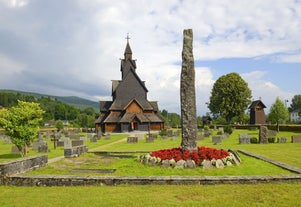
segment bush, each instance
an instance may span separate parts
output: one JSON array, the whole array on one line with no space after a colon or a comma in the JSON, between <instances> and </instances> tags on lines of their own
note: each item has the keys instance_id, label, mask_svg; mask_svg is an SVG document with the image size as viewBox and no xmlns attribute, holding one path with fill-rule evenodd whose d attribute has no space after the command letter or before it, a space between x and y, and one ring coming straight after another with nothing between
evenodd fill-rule
<instances>
[{"instance_id":1,"label":"bush","mask_svg":"<svg viewBox=\"0 0 301 207\"><path fill-rule=\"evenodd\" d=\"M233 130L231 125L226 125L224 128L224 133L228 133L229 135L232 134Z\"/></svg>"},{"instance_id":2,"label":"bush","mask_svg":"<svg viewBox=\"0 0 301 207\"><path fill-rule=\"evenodd\" d=\"M256 137L252 137L250 140L250 142L255 144L259 142L258 141Z\"/></svg>"},{"instance_id":3,"label":"bush","mask_svg":"<svg viewBox=\"0 0 301 207\"><path fill-rule=\"evenodd\" d=\"M159 134L162 138L162 136L167 136L167 130L166 129L162 129L159 133Z\"/></svg>"}]
</instances>

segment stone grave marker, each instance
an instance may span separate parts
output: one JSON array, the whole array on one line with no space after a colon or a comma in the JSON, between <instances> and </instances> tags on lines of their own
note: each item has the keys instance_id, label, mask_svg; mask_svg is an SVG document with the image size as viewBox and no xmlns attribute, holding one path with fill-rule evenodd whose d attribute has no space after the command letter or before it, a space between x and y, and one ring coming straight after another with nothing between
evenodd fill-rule
<instances>
[{"instance_id":1,"label":"stone grave marker","mask_svg":"<svg viewBox=\"0 0 301 207\"><path fill-rule=\"evenodd\" d=\"M218 130L217 134L220 135L221 135L225 132L224 131L223 127L219 127Z\"/></svg>"},{"instance_id":2,"label":"stone grave marker","mask_svg":"<svg viewBox=\"0 0 301 207\"><path fill-rule=\"evenodd\" d=\"M239 144L250 144L251 136L248 134L239 134Z\"/></svg>"},{"instance_id":3,"label":"stone grave marker","mask_svg":"<svg viewBox=\"0 0 301 207\"><path fill-rule=\"evenodd\" d=\"M72 142L72 147L84 145L84 141L82 140L72 140L71 144Z\"/></svg>"},{"instance_id":4,"label":"stone grave marker","mask_svg":"<svg viewBox=\"0 0 301 207\"><path fill-rule=\"evenodd\" d=\"M268 130L266 126L260 126L259 133L259 143L262 144L267 144L268 142Z\"/></svg>"},{"instance_id":5,"label":"stone grave marker","mask_svg":"<svg viewBox=\"0 0 301 207\"><path fill-rule=\"evenodd\" d=\"M90 138L90 142L97 142L98 140L98 139L97 135L94 135L94 136Z\"/></svg>"},{"instance_id":6,"label":"stone grave marker","mask_svg":"<svg viewBox=\"0 0 301 207\"><path fill-rule=\"evenodd\" d=\"M34 150L38 150L40 146L47 145L47 149L48 147L47 142L44 141L40 139L41 140L39 140L35 142L33 142L32 150L33 149Z\"/></svg>"},{"instance_id":7,"label":"stone grave marker","mask_svg":"<svg viewBox=\"0 0 301 207\"><path fill-rule=\"evenodd\" d=\"M277 142L280 143L286 143L287 142L287 138L281 137L277 139Z\"/></svg>"},{"instance_id":8,"label":"stone grave marker","mask_svg":"<svg viewBox=\"0 0 301 207\"><path fill-rule=\"evenodd\" d=\"M292 135L291 139L292 137L292 143L296 143L301 142L301 135Z\"/></svg>"},{"instance_id":9,"label":"stone grave marker","mask_svg":"<svg viewBox=\"0 0 301 207\"><path fill-rule=\"evenodd\" d=\"M20 154L20 152L17 146L13 145L15 146L12 146L11 151L12 154Z\"/></svg>"},{"instance_id":10,"label":"stone grave marker","mask_svg":"<svg viewBox=\"0 0 301 207\"><path fill-rule=\"evenodd\" d=\"M212 143L215 145L219 144L223 141L222 140L221 136L213 136L212 139Z\"/></svg>"},{"instance_id":11,"label":"stone grave marker","mask_svg":"<svg viewBox=\"0 0 301 207\"><path fill-rule=\"evenodd\" d=\"M108 133L106 134L105 135L105 139L110 139L110 134Z\"/></svg>"},{"instance_id":12,"label":"stone grave marker","mask_svg":"<svg viewBox=\"0 0 301 207\"><path fill-rule=\"evenodd\" d=\"M127 139L127 143L138 143L138 137L128 137Z\"/></svg>"},{"instance_id":13,"label":"stone grave marker","mask_svg":"<svg viewBox=\"0 0 301 207\"><path fill-rule=\"evenodd\" d=\"M49 151L47 142L44 142L44 144L38 146L38 152L49 152L50 150Z\"/></svg>"},{"instance_id":14,"label":"stone grave marker","mask_svg":"<svg viewBox=\"0 0 301 207\"><path fill-rule=\"evenodd\" d=\"M168 137L172 137L173 135L173 130L172 129L168 129L167 131L167 135Z\"/></svg>"}]
</instances>

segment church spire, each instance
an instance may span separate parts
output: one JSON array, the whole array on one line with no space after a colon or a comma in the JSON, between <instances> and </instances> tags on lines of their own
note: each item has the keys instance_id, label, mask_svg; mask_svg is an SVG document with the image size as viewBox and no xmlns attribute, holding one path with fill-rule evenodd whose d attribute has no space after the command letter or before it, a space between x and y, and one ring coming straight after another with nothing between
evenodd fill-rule
<instances>
[{"instance_id":1,"label":"church spire","mask_svg":"<svg viewBox=\"0 0 301 207\"><path fill-rule=\"evenodd\" d=\"M129 40L130 38L128 32L127 34L127 38L126 36L127 42L124 54L124 58L127 60L128 59L132 59L132 52L129 44Z\"/></svg>"}]
</instances>

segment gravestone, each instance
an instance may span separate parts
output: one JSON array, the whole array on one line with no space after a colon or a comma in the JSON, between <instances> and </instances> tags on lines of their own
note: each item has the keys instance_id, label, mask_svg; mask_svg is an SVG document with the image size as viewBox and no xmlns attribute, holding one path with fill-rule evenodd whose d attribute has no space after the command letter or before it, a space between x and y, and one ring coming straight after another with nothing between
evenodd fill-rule
<instances>
[{"instance_id":1,"label":"gravestone","mask_svg":"<svg viewBox=\"0 0 301 207\"><path fill-rule=\"evenodd\" d=\"M268 128L265 126L260 126L259 133L259 143L262 144L267 144L268 142Z\"/></svg>"},{"instance_id":2,"label":"gravestone","mask_svg":"<svg viewBox=\"0 0 301 207\"><path fill-rule=\"evenodd\" d=\"M220 136L213 136L212 139L212 143L215 145L220 144L222 141L222 137Z\"/></svg>"},{"instance_id":3,"label":"gravestone","mask_svg":"<svg viewBox=\"0 0 301 207\"><path fill-rule=\"evenodd\" d=\"M296 143L301 142L301 135L292 135L292 143Z\"/></svg>"},{"instance_id":4,"label":"gravestone","mask_svg":"<svg viewBox=\"0 0 301 207\"><path fill-rule=\"evenodd\" d=\"M13 145L15 146L12 146L11 151L12 154L20 154L20 152L17 146Z\"/></svg>"},{"instance_id":5,"label":"gravestone","mask_svg":"<svg viewBox=\"0 0 301 207\"><path fill-rule=\"evenodd\" d=\"M168 136L164 135L163 137L162 135L162 140L167 140L168 138Z\"/></svg>"},{"instance_id":6,"label":"gravestone","mask_svg":"<svg viewBox=\"0 0 301 207\"><path fill-rule=\"evenodd\" d=\"M217 134L220 135L221 135L225 132L224 131L223 127L219 127L218 130Z\"/></svg>"},{"instance_id":7,"label":"gravestone","mask_svg":"<svg viewBox=\"0 0 301 207\"><path fill-rule=\"evenodd\" d=\"M98 139L97 135L94 135L94 136L90 138L90 142L97 142L98 140Z\"/></svg>"},{"instance_id":8,"label":"gravestone","mask_svg":"<svg viewBox=\"0 0 301 207\"><path fill-rule=\"evenodd\" d=\"M197 150L197 144L196 140L197 136L197 124L196 107L195 84L195 73L193 51L193 33L192 29L185 29L183 32L184 37L183 40L182 61L182 65L180 86L181 108L182 137L182 141L181 145L183 151L187 150L192 151Z\"/></svg>"},{"instance_id":9,"label":"gravestone","mask_svg":"<svg viewBox=\"0 0 301 207\"><path fill-rule=\"evenodd\" d=\"M167 135L168 137L172 137L173 135L173 131L174 130L171 129L167 130Z\"/></svg>"},{"instance_id":10,"label":"gravestone","mask_svg":"<svg viewBox=\"0 0 301 207\"><path fill-rule=\"evenodd\" d=\"M247 134L239 134L239 144L248 144L252 143L250 142L251 138L251 136Z\"/></svg>"},{"instance_id":11,"label":"gravestone","mask_svg":"<svg viewBox=\"0 0 301 207\"><path fill-rule=\"evenodd\" d=\"M138 137L128 137L127 139L127 143L138 143Z\"/></svg>"},{"instance_id":12,"label":"gravestone","mask_svg":"<svg viewBox=\"0 0 301 207\"><path fill-rule=\"evenodd\" d=\"M72 147L74 147L84 145L84 141L82 140L72 140L71 144L72 142Z\"/></svg>"},{"instance_id":13,"label":"gravestone","mask_svg":"<svg viewBox=\"0 0 301 207\"><path fill-rule=\"evenodd\" d=\"M278 138L277 141L279 143L286 143L287 142L287 138L281 137L282 138Z\"/></svg>"},{"instance_id":14,"label":"gravestone","mask_svg":"<svg viewBox=\"0 0 301 207\"><path fill-rule=\"evenodd\" d=\"M49 152L48 145L46 141L44 144L38 146L38 152Z\"/></svg>"},{"instance_id":15,"label":"gravestone","mask_svg":"<svg viewBox=\"0 0 301 207\"><path fill-rule=\"evenodd\" d=\"M105 135L105 139L110 139L110 134L108 133L106 134Z\"/></svg>"},{"instance_id":16,"label":"gravestone","mask_svg":"<svg viewBox=\"0 0 301 207\"><path fill-rule=\"evenodd\" d=\"M47 142L46 142L42 140L37 140L39 141L33 142L33 145L32 149L34 150L38 150L39 148L40 147L44 145L47 145L47 149L48 147Z\"/></svg>"},{"instance_id":17,"label":"gravestone","mask_svg":"<svg viewBox=\"0 0 301 207\"><path fill-rule=\"evenodd\" d=\"M69 137L64 137L59 140L63 142L63 146L65 149L70 148L72 147L72 143Z\"/></svg>"}]
</instances>

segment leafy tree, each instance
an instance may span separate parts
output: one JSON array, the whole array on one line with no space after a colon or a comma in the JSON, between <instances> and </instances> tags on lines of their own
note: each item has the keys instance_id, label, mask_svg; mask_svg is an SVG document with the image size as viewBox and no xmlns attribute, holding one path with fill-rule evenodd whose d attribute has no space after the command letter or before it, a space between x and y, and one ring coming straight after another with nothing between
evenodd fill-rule
<instances>
[{"instance_id":1,"label":"leafy tree","mask_svg":"<svg viewBox=\"0 0 301 207\"><path fill-rule=\"evenodd\" d=\"M57 131L59 131L63 129L64 127L63 121L62 120L58 120L55 122L55 126L57 129Z\"/></svg>"},{"instance_id":2,"label":"leafy tree","mask_svg":"<svg viewBox=\"0 0 301 207\"><path fill-rule=\"evenodd\" d=\"M270 109L270 110L268 117L270 122L278 124L277 125L277 131L279 131L279 124L280 122L284 122L288 120L289 120L289 114L288 110L283 102L277 97L275 102L272 105Z\"/></svg>"},{"instance_id":3,"label":"leafy tree","mask_svg":"<svg viewBox=\"0 0 301 207\"><path fill-rule=\"evenodd\" d=\"M290 113L291 112L296 111L298 111L299 115L301 115L301 95L296 95L292 98L292 102L289 108Z\"/></svg>"},{"instance_id":4,"label":"leafy tree","mask_svg":"<svg viewBox=\"0 0 301 207\"><path fill-rule=\"evenodd\" d=\"M23 156L27 154L27 147L37 136L39 129L39 125L43 115L44 111L40 107L38 103L18 101L18 105L10 108L9 110L5 108L0 110L0 126L4 128L6 135L10 136L12 143L16 145Z\"/></svg>"},{"instance_id":5,"label":"leafy tree","mask_svg":"<svg viewBox=\"0 0 301 207\"><path fill-rule=\"evenodd\" d=\"M226 119L227 123L230 123L231 119L237 116L241 117L244 113L251 101L251 91L248 87L248 84L241 78L239 74L235 73L231 73L226 75L221 76L215 83L211 92L210 101L208 107L215 118L216 117L221 116Z\"/></svg>"}]
</instances>

